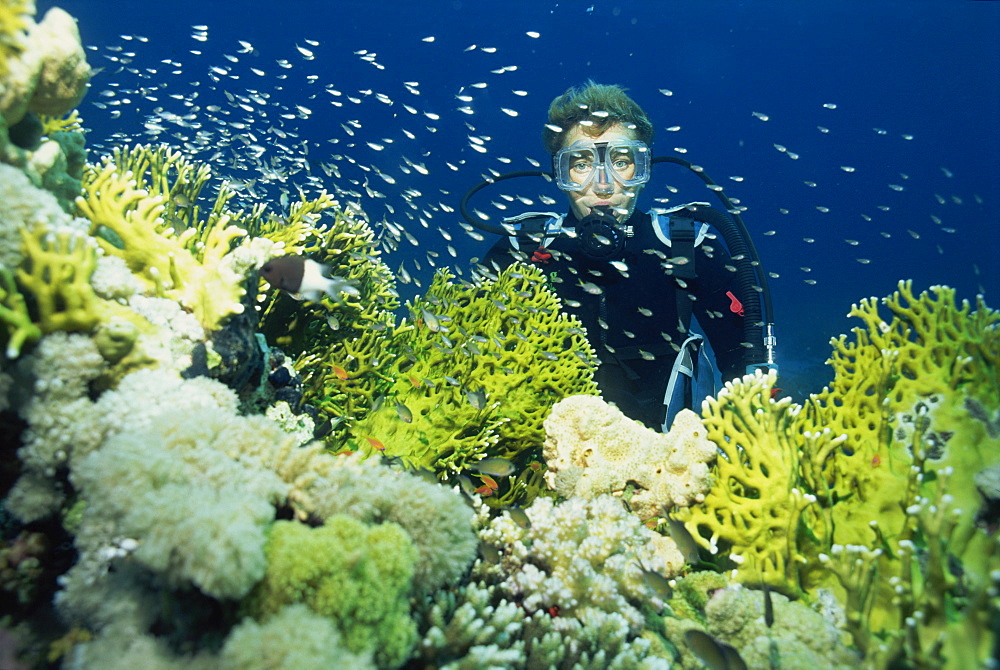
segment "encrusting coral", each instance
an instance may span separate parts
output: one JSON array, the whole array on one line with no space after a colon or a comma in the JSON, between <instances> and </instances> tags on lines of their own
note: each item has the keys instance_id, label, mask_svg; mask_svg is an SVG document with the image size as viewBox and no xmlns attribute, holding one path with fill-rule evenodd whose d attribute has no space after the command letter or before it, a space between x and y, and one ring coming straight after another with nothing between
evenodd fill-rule
<instances>
[{"instance_id":1,"label":"encrusting coral","mask_svg":"<svg viewBox=\"0 0 1000 670\"><path fill-rule=\"evenodd\" d=\"M563 497L580 496L587 498L609 493L621 496L630 483L634 486L627 504L643 521L663 515L675 506L683 506L702 501L711 484L708 464L716 457L716 445L707 439L707 432L697 415L688 410L681 410L668 434L658 433L625 416L621 411L595 396L572 396L556 403L545 422L544 455L548 469L545 476L547 484Z\"/></svg>"}]
</instances>

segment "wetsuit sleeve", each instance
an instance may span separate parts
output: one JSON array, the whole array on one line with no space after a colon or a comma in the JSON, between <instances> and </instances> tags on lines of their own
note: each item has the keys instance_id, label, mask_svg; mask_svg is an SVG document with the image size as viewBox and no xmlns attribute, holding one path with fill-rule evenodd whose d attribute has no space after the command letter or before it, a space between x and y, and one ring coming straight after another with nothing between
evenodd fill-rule
<instances>
[{"instance_id":1,"label":"wetsuit sleeve","mask_svg":"<svg viewBox=\"0 0 1000 670\"><path fill-rule=\"evenodd\" d=\"M509 238L505 236L497 240L480 262L489 272L497 272L504 269L516 260L520 254L513 246Z\"/></svg>"},{"instance_id":2,"label":"wetsuit sleeve","mask_svg":"<svg viewBox=\"0 0 1000 670\"><path fill-rule=\"evenodd\" d=\"M723 382L743 376L745 372L744 354L747 350L742 343L744 332L743 318L731 309L733 302L727 294L738 295L737 275L732 260L720 239L706 239L697 249L696 265L698 277L696 281L695 300L693 312L712 347Z\"/></svg>"}]
</instances>

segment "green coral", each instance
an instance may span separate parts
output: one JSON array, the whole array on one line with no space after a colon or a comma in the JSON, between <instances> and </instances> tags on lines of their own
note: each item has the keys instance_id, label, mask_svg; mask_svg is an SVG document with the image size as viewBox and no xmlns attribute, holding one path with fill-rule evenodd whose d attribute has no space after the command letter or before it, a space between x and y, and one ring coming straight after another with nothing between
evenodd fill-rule
<instances>
[{"instance_id":1,"label":"green coral","mask_svg":"<svg viewBox=\"0 0 1000 670\"><path fill-rule=\"evenodd\" d=\"M90 284L90 278L97 266L97 250L89 238L72 230L50 233L39 227L34 234L21 230L26 259L17 270L18 281L32 296L38 315L37 322L44 333L60 330L69 331L89 331L101 320L99 301Z\"/></svg>"},{"instance_id":2,"label":"green coral","mask_svg":"<svg viewBox=\"0 0 1000 670\"><path fill-rule=\"evenodd\" d=\"M391 523L368 525L347 516L333 515L322 526L314 528L292 521L276 521L270 530L266 549L268 564L267 573L246 602L247 610L258 617L265 618L294 603L304 603L314 611L333 620L342 633L344 646L357 653L374 650L376 663L383 668L398 667L407 659L417 639L415 623L409 617L408 597L411 587L417 553L407 533L398 525Z\"/></svg>"},{"instance_id":3,"label":"green coral","mask_svg":"<svg viewBox=\"0 0 1000 670\"><path fill-rule=\"evenodd\" d=\"M996 536L977 529L974 521L980 502L973 479L978 472L1000 460L1000 440L982 419L1000 408L1000 315L980 301L974 311L968 303L956 304L953 290L941 286L915 297L909 283L901 283L896 293L882 301L892 315L886 322L875 300L866 300L851 310L866 326L854 329L855 341L833 340L834 382L800 407L786 399L773 401L774 375L744 378L708 402L703 416L711 439L718 444L717 483L702 504L676 513L696 538L712 552L727 551L738 582L768 585L790 596L814 600L822 588L832 589L846 600L848 624L857 645L877 664L903 655L914 667L932 667L943 660L985 658L990 652L990 618L996 616L996 598L990 595L1000 562Z\"/></svg>"},{"instance_id":4,"label":"green coral","mask_svg":"<svg viewBox=\"0 0 1000 670\"><path fill-rule=\"evenodd\" d=\"M542 273L533 267L514 265L494 279L478 284L453 284L454 276L445 270L438 271L426 295L408 304L411 320L381 334L371 330L331 347L324 357L311 359L313 373L307 382L307 395L329 418L342 421L348 449L398 458L410 466L443 472L464 470L487 455L510 458L543 441L542 422L552 404L568 395L597 392L593 379L594 354L575 318L561 313L557 297L546 287Z\"/></svg>"},{"instance_id":5,"label":"green coral","mask_svg":"<svg viewBox=\"0 0 1000 670\"><path fill-rule=\"evenodd\" d=\"M361 655L352 654L346 649L332 620L316 614L303 604L296 604L284 608L262 625L249 617L232 629L219 656L217 667L221 670L299 670L307 668L323 668L346 667L355 670L367 670L374 667L369 654Z\"/></svg>"},{"instance_id":6,"label":"green coral","mask_svg":"<svg viewBox=\"0 0 1000 670\"><path fill-rule=\"evenodd\" d=\"M665 631L678 653L678 668L697 670L706 666L692 652L684 635L691 630L703 630L715 639L731 646L737 651L748 668L778 668L804 670L819 668L845 670L858 667L861 656L845 642L846 633L838 625L838 612L819 612L798 601L790 601L783 595L733 586L715 589L704 601L699 624L687 618L666 617L663 621ZM765 598L770 598L773 619L769 624L765 616Z\"/></svg>"}]
</instances>

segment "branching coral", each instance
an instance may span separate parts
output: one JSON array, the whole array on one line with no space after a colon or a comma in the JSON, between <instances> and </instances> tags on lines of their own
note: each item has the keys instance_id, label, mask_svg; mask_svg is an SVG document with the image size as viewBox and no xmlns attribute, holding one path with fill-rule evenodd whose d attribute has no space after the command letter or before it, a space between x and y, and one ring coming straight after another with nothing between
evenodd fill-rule
<instances>
[{"instance_id":1,"label":"branching coral","mask_svg":"<svg viewBox=\"0 0 1000 670\"><path fill-rule=\"evenodd\" d=\"M27 19L31 14L32 3L25 0L11 0L0 5L0 77L7 76L9 69L9 61L19 55L24 50L24 38L28 23Z\"/></svg>"},{"instance_id":2,"label":"branching coral","mask_svg":"<svg viewBox=\"0 0 1000 670\"><path fill-rule=\"evenodd\" d=\"M654 535L614 497L603 496L589 500L578 498L555 506L549 498L539 498L525 510L527 518L516 520L507 513L490 520L487 506L479 504L483 557L473 569L473 582L459 589L437 592L424 615L426 631L416 658L435 667L460 668L496 667L517 668L669 668L669 653L642 630L664 603L656 590L650 587L644 568L664 569L663 559L656 554Z\"/></svg>"},{"instance_id":3,"label":"branching coral","mask_svg":"<svg viewBox=\"0 0 1000 670\"><path fill-rule=\"evenodd\" d=\"M980 301L977 310L955 304L953 291L942 286L915 297L908 283L901 283L897 293L883 301L894 316L888 323L880 317L876 300L864 301L850 313L864 320L866 327L854 329L856 341L834 340L834 383L800 407L770 398L774 377L748 377L705 404L705 422L724 456L717 463L718 483L702 504L677 513L707 548L729 550L738 580L751 584L765 583L791 596L814 597L820 587L833 588L849 601L848 621L857 645L877 658L890 659L901 654L917 667L928 667L941 660L988 654L989 583L999 566L995 538L974 527L979 501L973 479L977 473L998 461L1000 442L982 419L1000 407L1000 377L996 374L1000 357L1000 316Z\"/></svg>"},{"instance_id":4,"label":"branching coral","mask_svg":"<svg viewBox=\"0 0 1000 670\"><path fill-rule=\"evenodd\" d=\"M42 132L43 136L49 136L59 132L78 131L83 131L83 122L79 115L78 111L74 109L68 114L60 116L48 115L40 115L39 119L42 125Z\"/></svg>"},{"instance_id":5,"label":"branching coral","mask_svg":"<svg viewBox=\"0 0 1000 670\"><path fill-rule=\"evenodd\" d=\"M816 498L804 486L798 471L800 460L821 459L840 443L829 431L805 436L798 428L798 410L788 398L775 402L770 398L776 379L773 372L767 376L746 377L741 384L729 384L716 398L707 400L704 421L710 438L721 451L715 470L716 483L701 504L676 511L675 517L686 521L688 528L713 554L718 552L721 539L747 582L766 583L795 597L802 596L800 571L806 566L809 547L800 547L800 519Z\"/></svg>"},{"instance_id":6,"label":"branching coral","mask_svg":"<svg viewBox=\"0 0 1000 670\"><path fill-rule=\"evenodd\" d=\"M13 274L5 268L0 267L0 322L6 327L6 344L5 353L8 358L15 358L19 356L24 345L37 341L42 335L41 329L33 323L27 309L24 298L14 281Z\"/></svg>"},{"instance_id":7,"label":"branching coral","mask_svg":"<svg viewBox=\"0 0 1000 670\"><path fill-rule=\"evenodd\" d=\"M479 532L482 540L500 554L498 563L478 563L474 575L496 584L504 596L519 603L529 613L540 611L557 611L560 616L586 621L591 612L619 614L633 635L639 635L645 622L643 608L662 609L664 603L645 577L646 570L670 573L679 566L670 564L670 551L666 557L659 553L661 537L649 530L613 496L605 495L591 499L573 498L556 505L550 498L538 498L525 510L529 523L519 524L507 514L495 518Z\"/></svg>"},{"instance_id":8,"label":"branching coral","mask_svg":"<svg viewBox=\"0 0 1000 670\"><path fill-rule=\"evenodd\" d=\"M89 171L85 176L84 184L87 196L78 199L78 208L92 223L92 233L106 253L124 258L133 272L144 280L153 294L172 298L194 312L208 329L215 328L227 315L242 312L243 276L234 268L226 268L220 263L229 253L233 242L244 235L243 229L229 225L229 217L224 217L198 241L197 229L189 228L178 235L161 216L164 210L164 198L151 196L127 174L120 174L113 163L106 163L102 168ZM106 233L104 228L113 233L113 239Z\"/></svg>"},{"instance_id":9,"label":"branching coral","mask_svg":"<svg viewBox=\"0 0 1000 670\"><path fill-rule=\"evenodd\" d=\"M90 278L97 265L97 251L89 238L73 231L66 230L55 233L22 234L27 261L17 271L18 280L31 294L38 311L38 322L43 332L64 331L90 331L100 320L98 300L90 284Z\"/></svg>"},{"instance_id":10,"label":"branching coral","mask_svg":"<svg viewBox=\"0 0 1000 670\"><path fill-rule=\"evenodd\" d=\"M497 587L478 582L468 585L456 593L439 592L427 615L428 629L419 647L418 658L429 666L458 670L475 670L481 668L499 668L522 669L559 667L575 670L614 668L634 668L644 670L665 670L671 666L667 659L654 653L656 647L646 637L634 637L623 617L615 613L593 612L582 619L564 617L544 611L526 613L523 607L500 595Z\"/></svg>"}]
</instances>

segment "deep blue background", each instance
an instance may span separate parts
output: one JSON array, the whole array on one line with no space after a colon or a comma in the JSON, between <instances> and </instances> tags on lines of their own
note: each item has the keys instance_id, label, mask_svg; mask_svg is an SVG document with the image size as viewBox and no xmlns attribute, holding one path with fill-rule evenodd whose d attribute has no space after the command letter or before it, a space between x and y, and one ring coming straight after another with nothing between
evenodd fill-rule
<instances>
[{"instance_id":1,"label":"deep blue background","mask_svg":"<svg viewBox=\"0 0 1000 670\"><path fill-rule=\"evenodd\" d=\"M1000 117L1000 2L894 0L542 2L175 2L154 4L77 0L57 3L76 17L93 66L103 68L81 108L95 159L113 134L139 141L182 141L176 137L143 135L142 121L159 106L183 115L192 111L167 95L199 93L193 105L229 105L221 91L269 93L266 118L234 109L262 145L275 138L263 132L276 122L309 142L311 162L341 155L342 188L360 189L344 179L364 180L387 197L360 201L375 222L386 216L419 240L419 248L405 242L387 260L394 270L405 258L409 272L427 279L426 251L440 253L439 262L464 266L494 241L471 241L457 225L458 215L445 211L488 170L527 169L526 156L546 163L539 135L549 101L567 87L588 79L625 85L656 124L655 154L684 152L749 209L744 216L772 279L781 357L791 385L818 384L830 337L853 326L843 315L861 297L888 295L899 279L912 278L918 290L937 283L952 285L964 299L980 293L1000 308L998 256ZM698 181L676 166L658 166L641 204L648 209L659 196L677 203L714 197ZM503 213L489 205L502 192L562 197L540 180L485 192L473 202L480 210L508 216L526 208L515 202ZM312 109L308 119L280 120L278 105ZM364 100L333 107L327 85ZM472 116L457 111L461 88L474 98ZM401 172L402 156L426 166L428 174ZM349 161L375 167L397 179L393 186ZM210 66L228 68L240 78L212 81ZM449 256L438 226L453 234L458 259ZM404 111L403 104L441 115L436 121ZM208 25L208 41L193 40L191 25ZM486 154L471 150L469 135L485 138ZM377 54L378 69L353 52L364 49ZM237 40L252 42L256 54L238 54ZM341 127L348 119L362 124L352 138ZM419 191L410 208L400 194L410 188ZM218 163L219 174L251 177ZM278 162L291 159L282 149L268 148ZM283 185L261 186L273 201ZM312 50L316 58L305 61L295 44ZM419 95L408 92L402 82L419 82ZM182 62L181 75L160 60ZM215 138L238 152L242 143ZM394 105L377 101L374 92L387 95ZM474 43L497 51L464 50ZM800 155L794 161L774 144ZM118 103L99 110L92 102ZM387 147L374 152L366 141ZM413 257L425 270L414 272Z\"/></svg>"}]
</instances>

